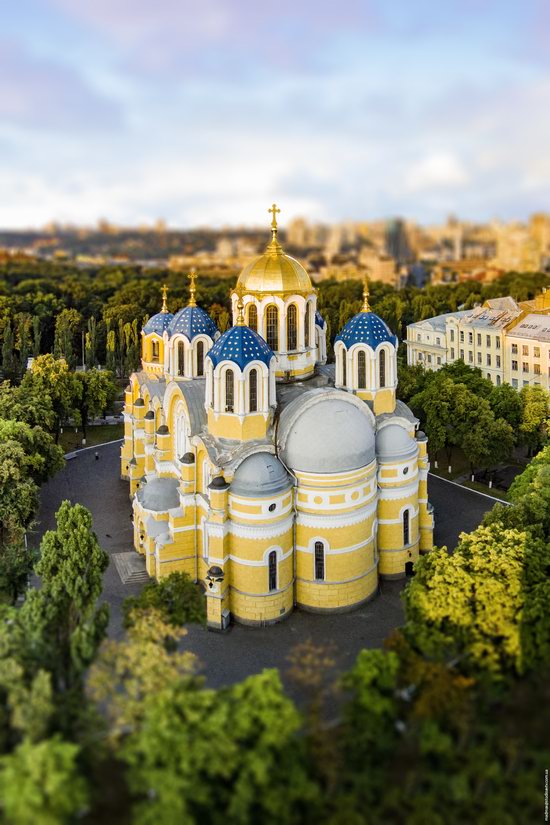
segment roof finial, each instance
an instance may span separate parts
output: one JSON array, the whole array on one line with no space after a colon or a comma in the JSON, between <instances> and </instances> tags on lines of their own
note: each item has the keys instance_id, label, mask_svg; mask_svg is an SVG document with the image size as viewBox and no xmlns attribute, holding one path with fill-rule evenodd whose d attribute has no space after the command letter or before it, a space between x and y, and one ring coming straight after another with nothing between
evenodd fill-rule
<instances>
[{"instance_id":1,"label":"roof finial","mask_svg":"<svg viewBox=\"0 0 550 825\"><path fill-rule=\"evenodd\" d=\"M278 228L276 216L281 211L274 202L271 207L267 211L272 214L271 228L272 234L272 243L277 245L277 236Z\"/></svg>"},{"instance_id":2,"label":"roof finial","mask_svg":"<svg viewBox=\"0 0 550 825\"><path fill-rule=\"evenodd\" d=\"M197 306L196 301L196 288L195 284L197 278L196 269L192 268L188 276L190 286L189 287L189 293L190 293L188 305L192 307Z\"/></svg>"},{"instance_id":3,"label":"roof finial","mask_svg":"<svg viewBox=\"0 0 550 825\"><path fill-rule=\"evenodd\" d=\"M167 300L168 287L164 283L161 289L162 297L162 305L161 312L164 313L168 313Z\"/></svg>"},{"instance_id":4,"label":"roof finial","mask_svg":"<svg viewBox=\"0 0 550 825\"><path fill-rule=\"evenodd\" d=\"M237 313L236 326L244 326L245 324L244 312L243 289L242 285L238 284L235 291L236 291L238 297L237 306Z\"/></svg>"},{"instance_id":5,"label":"roof finial","mask_svg":"<svg viewBox=\"0 0 550 825\"><path fill-rule=\"evenodd\" d=\"M371 310L369 303L369 291L368 280L367 276L365 276L363 292L363 299L362 312L370 312Z\"/></svg>"}]
</instances>

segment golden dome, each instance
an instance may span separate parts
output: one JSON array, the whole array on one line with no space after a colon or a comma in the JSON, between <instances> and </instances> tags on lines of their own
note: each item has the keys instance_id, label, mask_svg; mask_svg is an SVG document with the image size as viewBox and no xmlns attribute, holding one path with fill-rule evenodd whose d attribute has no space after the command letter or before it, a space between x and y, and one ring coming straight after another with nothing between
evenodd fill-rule
<instances>
[{"instance_id":1,"label":"golden dome","mask_svg":"<svg viewBox=\"0 0 550 825\"><path fill-rule=\"evenodd\" d=\"M275 213L279 211L274 204L269 211L273 213L273 219L271 224L272 238L263 255L246 265L238 277L237 288L241 288L244 293L311 293L313 288L309 275L303 266L295 259L284 252L277 239L277 225Z\"/></svg>"}]
</instances>

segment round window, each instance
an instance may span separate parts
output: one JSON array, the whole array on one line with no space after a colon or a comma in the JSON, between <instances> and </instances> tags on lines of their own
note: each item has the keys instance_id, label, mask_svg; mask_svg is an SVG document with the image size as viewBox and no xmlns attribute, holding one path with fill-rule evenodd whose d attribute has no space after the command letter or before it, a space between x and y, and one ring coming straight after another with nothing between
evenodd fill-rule
<instances>
[{"instance_id":1,"label":"round window","mask_svg":"<svg viewBox=\"0 0 550 825\"><path fill-rule=\"evenodd\" d=\"M271 512L275 511L276 507L276 505L275 503L271 503L273 504L269 505L269 509L268 507L269 512Z\"/></svg>"},{"instance_id":2,"label":"round window","mask_svg":"<svg viewBox=\"0 0 550 825\"><path fill-rule=\"evenodd\" d=\"M407 467L406 466L403 470L403 475L406 475L408 472L409 468Z\"/></svg>"}]
</instances>

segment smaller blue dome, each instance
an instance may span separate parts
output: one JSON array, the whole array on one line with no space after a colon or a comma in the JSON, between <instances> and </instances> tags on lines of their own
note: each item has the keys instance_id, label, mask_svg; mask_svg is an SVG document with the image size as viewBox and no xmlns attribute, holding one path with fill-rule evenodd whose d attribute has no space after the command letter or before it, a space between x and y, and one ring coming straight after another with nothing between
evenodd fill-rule
<instances>
[{"instance_id":1,"label":"smaller blue dome","mask_svg":"<svg viewBox=\"0 0 550 825\"><path fill-rule=\"evenodd\" d=\"M323 330L326 326L326 322L318 310L316 310L315 315L315 322L316 326L319 326Z\"/></svg>"},{"instance_id":2,"label":"smaller blue dome","mask_svg":"<svg viewBox=\"0 0 550 825\"><path fill-rule=\"evenodd\" d=\"M384 342L390 342L397 348L397 338L390 330L386 323L378 316L372 312L361 312L356 315L347 323L336 337L335 341L342 341L348 349L356 343L363 343L368 345L374 350L380 344Z\"/></svg>"},{"instance_id":3,"label":"smaller blue dome","mask_svg":"<svg viewBox=\"0 0 550 825\"><path fill-rule=\"evenodd\" d=\"M250 362L258 360L269 366L274 354L264 339L257 333L246 326L234 326L223 334L205 356L212 360L214 367L223 361L231 361L239 366L241 370Z\"/></svg>"},{"instance_id":4,"label":"smaller blue dome","mask_svg":"<svg viewBox=\"0 0 550 825\"><path fill-rule=\"evenodd\" d=\"M162 336L163 332L167 328L174 317L172 313L166 312L161 312L151 316L142 329L145 334L156 333Z\"/></svg>"},{"instance_id":5,"label":"smaller blue dome","mask_svg":"<svg viewBox=\"0 0 550 825\"><path fill-rule=\"evenodd\" d=\"M218 331L214 322L206 312L201 308L197 306L186 306L175 314L168 328L168 333L170 337L176 334L183 334L190 341L199 334L207 334L212 340Z\"/></svg>"}]
</instances>

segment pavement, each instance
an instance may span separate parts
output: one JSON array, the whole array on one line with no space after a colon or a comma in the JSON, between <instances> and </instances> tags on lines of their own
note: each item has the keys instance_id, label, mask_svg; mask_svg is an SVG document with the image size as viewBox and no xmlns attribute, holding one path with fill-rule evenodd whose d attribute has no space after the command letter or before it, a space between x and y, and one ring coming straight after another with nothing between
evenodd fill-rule
<instances>
[{"instance_id":1,"label":"pavement","mask_svg":"<svg viewBox=\"0 0 550 825\"><path fill-rule=\"evenodd\" d=\"M280 667L284 680L288 655L296 645L310 639L317 644L329 645L333 652L335 674L349 669L361 649L381 646L387 635L404 621L400 595L406 580L381 583L379 595L369 603L351 613L327 615L312 614L297 610L281 623L263 628L252 628L234 625L227 634L213 633L191 624L182 646L196 654L208 686L217 687L236 682L267 667ZM67 461L64 470L42 487L37 529L30 540L37 545L44 531L55 527L55 512L64 499L83 504L92 512L94 528L101 545L111 555L132 550L131 504L128 494L128 484L119 478L120 441L80 451ZM490 498L434 476L429 477L429 497L435 508L436 523L435 543L454 549L461 531L469 532L479 524L484 513L495 504ZM123 636L121 613L123 600L128 596L138 594L143 584L133 582L123 584L115 563L111 563L104 574L103 598L110 606L109 636L116 639Z\"/></svg>"}]
</instances>

